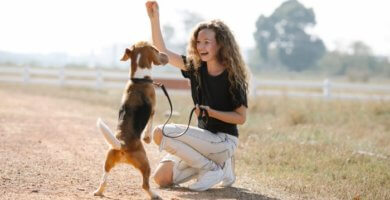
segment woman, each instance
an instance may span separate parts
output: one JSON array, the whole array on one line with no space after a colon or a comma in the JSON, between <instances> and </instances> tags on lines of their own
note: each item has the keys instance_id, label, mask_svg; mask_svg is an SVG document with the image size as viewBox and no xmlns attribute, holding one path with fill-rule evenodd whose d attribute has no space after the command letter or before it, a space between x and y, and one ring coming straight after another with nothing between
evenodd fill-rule
<instances>
[{"instance_id":1,"label":"woman","mask_svg":"<svg viewBox=\"0 0 390 200\"><path fill-rule=\"evenodd\" d=\"M160 146L160 150L164 150L168 152L167 156L163 158L154 175L154 180L162 187L183 183L197 176L197 181L189 186L190 190L204 191L221 182L221 186L230 186L235 182L233 154L238 144L238 135L237 124L244 124L246 120L248 81L248 73L237 44L230 30L223 22L216 20L199 24L193 31L188 48L188 56L182 56L170 51L165 46L160 27L158 4L154 1L147 1L146 8L151 24L153 44L161 51L168 55L170 64L180 69L184 77L190 79L191 83L192 98L196 106L195 112L198 117L198 127L190 127L186 134L177 138L163 137L161 125L156 127L153 132L155 143ZM186 125L169 124L165 126L164 132L169 135L184 132Z\"/></svg>"}]
</instances>

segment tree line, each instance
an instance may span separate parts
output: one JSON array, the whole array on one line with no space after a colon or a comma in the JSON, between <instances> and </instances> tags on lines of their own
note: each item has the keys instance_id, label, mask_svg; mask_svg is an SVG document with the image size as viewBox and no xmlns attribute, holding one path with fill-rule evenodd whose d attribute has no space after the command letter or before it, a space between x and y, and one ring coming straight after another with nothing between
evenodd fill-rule
<instances>
[{"instance_id":1,"label":"tree line","mask_svg":"<svg viewBox=\"0 0 390 200\"><path fill-rule=\"evenodd\" d=\"M254 73L259 72L275 72L279 71L288 72L302 72L316 74L325 74L331 76L347 76L353 80L361 80L366 81L373 76L382 76L386 78L390 78L390 64L388 58L374 55L370 47L361 41L356 41L350 45L350 51L346 52L338 50L328 51L322 39L315 35L308 33L317 23L313 9L307 8L297 0L288 0L283 3L269 16L260 15L256 22L256 30L253 35L256 44L254 49L249 50L247 62ZM175 28L169 24L163 25L163 33L168 46L181 53L185 53L186 41L179 42L175 38ZM185 11L183 14L184 31L186 35L189 35L191 28L204 19L199 14L192 12Z\"/></svg>"},{"instance_id":2,"label":"tree line","mask_svg":"<svg viewBox=\"0 0 390 200\"><path fill-rule=\"evenodd\" d=\"M268 17L262 15L257 19L256 26L256 31L253 35L256 42L256 48L250 52L249 60L249 64L254 71L267 71L278 70L319 73L336 76L347 76L351 79L358 79L366 82L372 76L382 76L390 78L390 64L388 58L374 55L370 47L361 41L357 41L351 44L349 52L336 51L328 51L323 42L318 36L308 34L306 30L312 28L316 25L315 14L313 10L305 7L296 0L288 0L281 5Z\"/></svg>"}]
</instances>

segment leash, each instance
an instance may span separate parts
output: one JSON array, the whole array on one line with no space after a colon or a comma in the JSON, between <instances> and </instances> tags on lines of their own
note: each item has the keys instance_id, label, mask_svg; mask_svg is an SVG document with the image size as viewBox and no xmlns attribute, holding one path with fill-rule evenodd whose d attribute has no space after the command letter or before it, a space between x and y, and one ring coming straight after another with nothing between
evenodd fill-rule
<instances>
[{"instance_id":1,"label":"leash","mask_svg":"<svg viewBox=\"0 0 390 200\"><path fill-rule=\"evenodd\" d=\"M164 129L166 125L169 121L171 117L173 112L173 108L171 100L167 91L165 87L162 83L157 83L153 82L153 84L161 88L163 91L168 100L170 107L170 114L167 120L164 124L162 128L162 132L164 136L171 138L177 138L185 134L188 130L189 129L192 117L193 114L196 109L196 107L192 108L192 110L191 110L188 122L187 127L183 132L173 136L169 135L167 135L164 131ZM207 120L208 120L208 115L207 110L206 110L202 108L200 110L200 116L203 116L203 114L205 115Z\"/></svg>"},{"instance_id":2,"label":"leash","mask_svg":"<svg viewBox=\"0 0 390 200\"><path fill-rule=\"evenodd\" d=\"M188 122L187 127L183 132L173 136L169 135L167 135L164 131L165 126L167 125L172 116L173 110L173 106L169 95L165 87L162 83L157 83L152 80L153 79L147 78L131 78L131 80L135 83L151 83L156 86L160 87L163 91L168 100L170 107L170 113L168 118L164 124L162 128L162 131L163 135L169 138L177 138L185 134L188 130L189 129L192 117L193 114L196 109L196 107L193 107L190 113L189 119ZM207 110L200 108L200 116L205 116L205 117L206 125L209 117Z\"/></svg>"}]
</instances>

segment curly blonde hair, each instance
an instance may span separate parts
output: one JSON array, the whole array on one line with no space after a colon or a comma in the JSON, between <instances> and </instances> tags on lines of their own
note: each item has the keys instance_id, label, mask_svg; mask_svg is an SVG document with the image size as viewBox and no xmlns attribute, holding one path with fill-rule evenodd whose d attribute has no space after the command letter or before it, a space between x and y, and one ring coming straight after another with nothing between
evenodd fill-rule
<instances>
[{"instance_id":1,"label":"curly blonde hair","mask_svg":"<svg viewBox=\"0 0 390 200\"><path fill-rule=\"evenodd\" d=\"M189 44L187 48L187 55L188 63L192 63L196 72L201 67L201 59L196 47L198 35L201 30L205 29L209 29L214 31L216 41L220 48L217 54L217 59L219 63L226 67L228 74L228 78L231 85L230 92L233 93L233 88L241 89L246 92L248 92L249 71L244 62L241 54L240 49L232 33L229 28L225 23L220 20L210 20L212 21L199 23L194 29L191 36Z\"/></svg>"}]
</instances>

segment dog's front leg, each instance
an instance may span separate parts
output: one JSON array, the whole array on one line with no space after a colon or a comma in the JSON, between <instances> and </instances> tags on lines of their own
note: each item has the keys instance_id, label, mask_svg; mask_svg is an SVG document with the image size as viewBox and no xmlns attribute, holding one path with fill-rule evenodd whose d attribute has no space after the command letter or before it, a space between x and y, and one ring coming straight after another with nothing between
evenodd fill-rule
<instances>
[{"instance_id":1,"label":"dog's front leg","mask_svg":"<svg viewBox=\"0 0 390 200\"><path fill-rule=\"evenodd\" d=\"M153 119L154 113L153 111L148 121L146 128L144 132L144 136L143 139L145 143L149 144L151 142L152 136L152 132L151 132L153 124Z\"/></svg>"}]
</instances>

